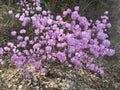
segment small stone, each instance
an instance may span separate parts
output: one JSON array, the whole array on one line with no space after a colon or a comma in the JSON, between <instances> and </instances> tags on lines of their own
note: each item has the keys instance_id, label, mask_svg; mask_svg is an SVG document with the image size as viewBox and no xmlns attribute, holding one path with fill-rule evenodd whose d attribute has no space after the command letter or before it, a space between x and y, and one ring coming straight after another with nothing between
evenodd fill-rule
<instances>
[{"instance_id":1,"label":"small stone","mask_svg":"<svg viewBox=\"0 0 120 90\"><path fill-rule=\"evenodd\" d=\"M22 90L22 87L24 86L20 85L19 84L18 90Z\"/></svg>"}]
</instances>

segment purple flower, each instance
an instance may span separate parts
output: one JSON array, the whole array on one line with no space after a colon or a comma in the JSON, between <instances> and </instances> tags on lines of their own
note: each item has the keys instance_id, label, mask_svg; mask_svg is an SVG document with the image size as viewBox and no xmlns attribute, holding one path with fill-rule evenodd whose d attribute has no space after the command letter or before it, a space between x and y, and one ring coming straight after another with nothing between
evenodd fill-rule
<instances>
[{"instance_id":1,"label":"purple flower","mask_svg":"<svg viewBox=\"0 0 120 90\"><path fill-rule=\"evenodd\" d=\"M12 36L16 36L17 32L16 31L12 31L11 34Z\"/></svg>"},{"instance_id":2,"label":"purple flower","mask_svg":"<svg viewBox=\"0 0 120 90\"><path fill-rule=\"evenodd\" d=\"M53 24L53 20L52 19L48 19L47 22L50 26L51 25Z\"/></svg>"},{"instance_id":3,"label":"purple flower","mask_svg":"<svg viewBox=\"0 0 120 90\"><path fill-rule=\"evenodd\" d=\"M94 71L95 67L95 64L87 64L88 69L91 69L89 70Z\"/></svg>"},{"instance_id":4,"label":"purple flower","mask_svg":"<svg viewBox=\"0 0 120 90\"><path fill-rule=\"evenodd\" d=\"M30 55L29 51L27 50L23 50L23 51L26 55Z\"/></svg>"},{"instance_id":5,"label":"purple flower","mask_svg":"<svg viewBox=\"0 0 120 90\"><path fill-rule=\"evenodd\" d=\"M113 56L115 54L115 50L111 49L109 49L107 53L108 56Z\"/></svg>"},{"instance_id":6,"label":"purple flower","mask_svg":"<svg viewBox=\"0 0 120 90\"><path fill-rule=\"evenodd\" d=\"M18 13L14 16L17 18L21 17L20 16L20 13Z\"/></svg>"},{"instance_id":7,"label":"purple flower","mask_svg":"<svg viewBox=\"0 0 120 90\"><path fill-rule=\"evenodd\" d=\"M17 36L18 41L19 40L23 40L23 37L19 35L20 36Z\"/></svg>"},{"instance_id":8,"label":"purple flower","mask_svg":"<svg viewBox=\"0 0 120 90\"><path fill-rule=\"evenodd\" d=\"M33 58L29 58L28 61L28 63L35 63L35 59Z\"/></svg>"},{"instance_id":9,"label":"purple flower","mask_svg":"<svg viewBox=\"0 0 120 90\"><path fill-rule=\"evenodd\" d=\"M4 47L5 52L6 51L10 51L10 48L8 47Z\"/></svg>"},{"instance_id":10,"label":"purple flower","mask_svg":"<svg viewBox=\"0 0 120 90\"><path fill-rule=\"evenodd\" d=\"M47 15L47 13L44 9L42 12L43 15Z\"/></svg>"},{"instance_id":11,"label":"purple flower","mask_svg":"<svg viewBox=\"0 0 120 90\"><path fill-rule=\"evenodd\" d=\"M97 72L101 75L104 75L104 72L100 67Z\"/></svg>"},{"instance_id":12,"label":"purple flower","mask_svg":"<svg viewBox=\"0 0 120 90\"><path fill-rule=\"evenodd\" d=\"M46 73L46 68L42 68L41 71L42 73Z\"/></svg>"},{"instance_id":13,"label":"purple flower","mask_svg":"<svg viewBox=\"0 0 120 90\"><path fill-rule=\"evenodd\" d=\"M52 47L51 46L47 46L45 49L47 53L50 53L52 51Z\"/></svg>"},{"instance_id":14,"label":"purple flower","mask_svg":"<svg viewBox=\"0 0 120 90\"><path fill-rule=\"evenodd\" d=\"M107 26L107 28L111 28L113 26L109 23L105 26Z\"/></svg>"},{"instance_id":15,"label":"purple flower","mask_svg":"<svg viewBox=\"0 0 120 90\"><path fill-rule=\"evenodd\" d=\"M78 57L73 57L71 60L71 61L75 66L80 67L82 66L82 64L79 60Z\"/></svg>"},{"instance_id":16,"label":"purple flower","mask_svg":"<svg viewBox=\"0 0 120 90\"><path fill-rule=\"evenodd\" d=\"M34 42L35 41L31 40L30 39L29 44L34 44Z\"/></svg>"},{"instance_id":17,"label":"purple flower","mask_svg":"<svg viewBox=\"0 0 120 90\"><path fill-rule=\"evenodd\" d=\"M24 72L26 76L26 78L30 78L30 72L28 70L24 70Z\"/></svg>"},{"instance_id":18,"label":"purple flower","mask_svg":"<svg viewBox=\"0 0 120 90\"><path fill-rule=\"evenodd\" d=\"M18 62L17 60L17 65L18 67L22 67L24 64L24 62L19 60Z\"/></svg>"},{"instance_id":19,"label":"purple flower","mask_svg":"<svg viewBox=\"0 0 120 90\"><path fill-rule=\"evenodd\" d=\"M11 10L8 11L9 14L13 14L13 11Z\"/></svg>"},{"instance_id":20,"label":"purple flower","mask_svg":"<svg viewBox=\"0 0 120 90\"><path fill-rule=\"evenodd\" d=\"M68 11L64 11L63 13L63 17L66 17L68 13L66 12Z\"/></svg>"},{"instance_id":21,"label":"purple flower","mask_svg":"<svg viewBox=\"0 0 120 90\"><path fill-rule=\"evenodd\" d=\"M1 56L4 52L3 48L0 48L0 54Z\"/></svg>"},{"instance_id":22,"label":"purple flower","mask_svg":"<svg viewBox=\"0 0 120 90\"><path fill-rule=\"evenodd\" d=\"M34 49L39 49L41 45L38 43L37 43L33 45L33 49L36 50Z\"/></svg>"},{"instance_id":23,"label":"purple flower","mask_svg":"<svg viewBox=\"0 0 120 90\"><path fill-rule=\"evenodd\" d=\"M42 60L46 60L47 56L46 58L46 55L42 55Z\"/></svg>"},{"instance_id":24,"label":"purple flower","mask_svg":"<svg viewBox=\"0 0 120 90\"><path fill-rule=\"evenodd\" d=\"M34 63L34 65L36 69L40 69L42 65L43 64L39 61L38 61Z\"/></svg>"},{"instance_id":25,"label":"purple flower","mask_svg":"<svg viewBox=\"0 0 120 90\"><path fill-rule=\"evenodd\" d=\"M54 46L56 44L55 40L51 39L48 40L48 45Z\"/></svg>"},{"instance_id":26,"label":"purple flower","mask_svg":"<svg viewBox=\"0 0 120 90\"><path fill-rule=\"evenodd\" d=\"M78 13L79 12L76 11L72 12L71 17L72 20L76 20L78 17Z\"/></svg>"},{"instance_id":27,"label":"purple flower","mask_svg":"<svg viewBox=\"0 0 120 90\"><path fill-rule=\"evenodd\" d=\"M14 47L14 43L10 42L9 41L8 46L13 47Z\"/></svg>"},{"instance_id":28,"label":"purple flower","mask_svg":"<svg viewBox=\"0 0 120 90\"><path fill-rule=\"evenodd\" d=\"M64 63L65 62L67 58L66 59L66 54L63 52L58 52L57 55L58 60L62 63Z\"/></svg>"},{"instance_id":29,"label":"purple flower","mask_svg":"<svg viewBox=\"0 0 120 90\"><path fill-rule=\"evenodd\" d=\"M108 40L104 40L102 43L102 45L106 46L104 47L109 47L110 45L110 41Z\"/></svg>"},{"instance_id":30,"label":"purple flower","mask_svg":"<svg viewBox=\"0 0 120 90\"><path fill-rule=\"evenodd\" d=\"M19 57L15 54L14 53L11 57L11 61L15 62L16 61L17 61Z\"/></svg>"},{"instance_id":31,"label":"purple flower","mask_svg":"<svg viewBox=\"0 0 120 90\"><path fill-rule=\"evenodd\" d=\"M40 49L39 52L40 55L44 54L44 50L42 49Z\"/></svg>"},{"instance_id":32,"label":"purple flower","mask_svg":"<svg viewBox=\"0 0 120 90\"><path fill-rule=\"evenodd\" d=\"M66 11L69 15L72 11L69 7Z\"/></svg>"},{"instance_id":33,"label":"purple flower","mask_svg":"<svg viewBox=\"0 0 120 90\"><path fill-rule=\"evenodd\" d=\"M26 30L25 29L21 29L20 32L20 34L25 34L26 32Z\"/></svg>"},{"instance_id":34,"label":"purple flower","mask_svg":"<svg viewBox=\"0 0 120 90\"><path fill-rule=\"evenodd\" d=\"M36 35L39 35L40 32L39 29L35 29L34 31Z\"/></svg>"},{"instance_id":35,"label":"purple flower","mask_svg":"<svg viewBox=\"0 0 120 90\"><path fill-rule=\"evenodd\" d=\"M108 35L100 31L97 33L97 38L103 40L105 40L108 36Z\"/></svg>"},{"instance_id":36,"label":"purple flower","mask_svg":"<svg viewBox=\"0 0 120 90\"><path fill-rule=\"evenodd\" d=\"M74 9L74 10L79 11L79 6L75 6Z\"/></svg>"},{"instance_id":37,"label":"purple flower","mask_svg":"<svg viewBox=\"0 0 120 90\"><path fill-rule=\"evenodd\" d=\"M25 36L24 40L27 41L29 40L29 36Z\"/></svg>"}]
</instances>

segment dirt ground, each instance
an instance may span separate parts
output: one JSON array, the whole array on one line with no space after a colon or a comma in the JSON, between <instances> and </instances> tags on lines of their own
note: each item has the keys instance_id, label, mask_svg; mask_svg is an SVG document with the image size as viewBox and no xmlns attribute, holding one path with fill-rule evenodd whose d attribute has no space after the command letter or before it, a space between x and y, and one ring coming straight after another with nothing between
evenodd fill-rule
<instances>
[{"instance_id":1,"label":"dirt ground","mask_svg":"<svg viewBox=\"0 0 120 90\"><path fill-rule=\"evenodd\" d=\"M7 65L0 66L0 90L120 90L120 65L120 17L119 19L120 13L120 1L118 0L113 0L115 1L110 0L110 2L104 5L108 4L107 5L102 8L110 10L110 21L111 21L113 26L109 32L111 43L112 41L112 48L115 48L117 54L112 57L109 57L99 58L98 62L95 62L105 70L105 75L103 76L101 76L84 68L77 69L70 67L65 66L67 65L61 65L57 62L51 63L51 62L46 64L46 66L48 70L46 74L43 74L37 73L34 75L29 79L25 78L25 77L15 66L10 64L9 61L9 56L6 55L5 58L8 62ZM16 23L16 20L7 14L7 11L11 8L5 5L0 5L0 46L4 45L10 38L10 31L14 29L20 28L19 23L20 22ZM95 16L98 11L93 12L95 13L91 13L91 15L89 17L92 15ZM13 9L12 6L11 9ZM101 12L103 11L102 9Z\"/></svg>"}]
</instances>

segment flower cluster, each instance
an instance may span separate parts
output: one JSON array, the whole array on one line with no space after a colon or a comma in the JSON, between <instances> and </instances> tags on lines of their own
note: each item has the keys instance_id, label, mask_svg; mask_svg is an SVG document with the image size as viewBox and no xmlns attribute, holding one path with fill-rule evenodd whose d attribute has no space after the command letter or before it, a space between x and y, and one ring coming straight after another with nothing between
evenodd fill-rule
<instances>
[{"instance_id":1,"label":"flower cluster","mask_svg":"<svg viewBox=\"0 0 120 90\"><path fill-rule=\"evenodd\" d=\"M27 77L29 77L31 72L33 72L40 71L44 73L47 71L42 63L48 61L58 61L61 63L67 63L71 64L76 67L80 67L84 66L93 71L97 72L102 75L103 73L104 75L104 71L96 65L95 66L94 62L98 57L108 55L106 56L111 56L115 54L115 50L109 48L110 44L110 42L108 39L109 36L106 33L107 29L111 28L111 24L108 21L109 18L107 16L108 12L106 11L102 17L101 15L101 20L96 20L95 23L91 20L89 20L85 17L80 15L79 12L79 6L75 6L74 11L69 8L68 9L64 11L62 15L58 15L54 17L49 10L43 10L41 6L40 5L40 0L33 0L33 3L29 3L26 1L21 1L17 4L23 6L22 13L18 13L14 16L20 20L18 21L21 21L23 28L19 31L12 31L11 33L12 37L16 38L18 42L8 42L8 43L5 47L1 47L0 50L0 55L2 55L9 52L12 52L11 59L11 61L15 63L19 68L24 68L24 72L26 73ZM33 33L34 37L31 37L25 33L29 32L25 28L25 27L29 22L34 28ZM34 66L34 69L30 70L26 68L30 66L30 65ZM11 14L14 12L10 11L8 12ZM67 21L66 18L70 18ZM1 62L3 60L1 59L0 59Z\"/></svg>"}]
</instances>

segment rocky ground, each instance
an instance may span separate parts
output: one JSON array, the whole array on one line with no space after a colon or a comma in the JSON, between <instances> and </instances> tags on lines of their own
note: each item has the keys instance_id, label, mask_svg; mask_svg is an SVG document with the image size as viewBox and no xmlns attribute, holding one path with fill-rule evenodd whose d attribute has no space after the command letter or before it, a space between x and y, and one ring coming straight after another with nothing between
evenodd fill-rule
<instances>
[{"instance_id":1,"label":"rocky ground","mask_svg":"<svg viewBox=\"0 0 120 90\"><path fill-rule=\"evenodd\" d=\"M76 69L72 67L68 67L65 65L60 65L58 62L46 64L46 66L48 69L47 73L45 74L36 73L36 74L31 77L31 79L26 79L25 77L15 66L8 63L7 65L0 66L0 90L120 90L120 76L119 78L120 70L120 21L119 17L120 13L120 4L119 6L120 1L118 0L113 0L115 1L110 0L110 2L106 3L103 4L103 6L107 4L108 5L102 8L110 10L110 19L112 23L113 27L112 28L109 32L110 38L112 42L112 47L116 49L116 55L112 57L108 57L100 58L97 63L100 66L105 70L105 75L103 76L99 76L99 75L95 73L85 69L86 68ZM8 7L5 5L0 5L0 46L4 45L9 38L10 37L9 32L14 29L19 28L19 23L17 23L15 22L17 21L7 14L7 10L8 11L10 7ZM8 60L9 62L8 56L5 56L6 60ZM92 13L89 17L92 15L96 15ZM94 13L97 12L99 11L95 11Z\"/></svg>"}]
</instances>

